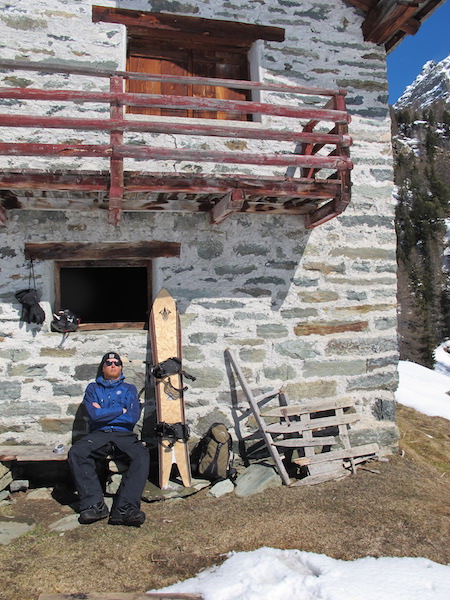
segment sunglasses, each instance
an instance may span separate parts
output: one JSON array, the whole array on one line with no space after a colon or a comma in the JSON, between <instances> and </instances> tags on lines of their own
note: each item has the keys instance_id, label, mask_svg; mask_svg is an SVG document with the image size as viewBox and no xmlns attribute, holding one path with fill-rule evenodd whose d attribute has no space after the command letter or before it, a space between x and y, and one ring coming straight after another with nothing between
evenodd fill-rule
<instances>
[{"instance_id":1,"label":"sunglasses","mask_svg":"<svg viewBox=\"0 0 450 600\"><path fill-rule=\"evenodd\" d=\"M106 367L107 365L108 367L113 365L117 366L121 366L122 363L116 360L106 360L105 363Z\"/></svg>"}]
</instances>

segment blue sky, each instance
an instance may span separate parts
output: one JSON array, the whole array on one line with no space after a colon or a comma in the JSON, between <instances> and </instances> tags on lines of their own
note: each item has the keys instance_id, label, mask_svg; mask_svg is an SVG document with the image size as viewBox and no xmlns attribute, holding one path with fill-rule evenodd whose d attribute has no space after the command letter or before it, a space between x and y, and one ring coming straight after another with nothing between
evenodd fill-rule
<instances>
[{"instance_id":1,"label":"blue sky","mask_svg":"<svg viewBox=\"0 0 450 600\"><path fill-rule=\"evenodd\" d=\"M408 85L412 83L421 71L423 65L429 60L440 61L450 55L450 0L438 9L423 23L415 36L409 35L405 37L398 47L389 54L387 58L389 89L389 101L392 105L403 92Z\"/></svg>"}]
</instances>

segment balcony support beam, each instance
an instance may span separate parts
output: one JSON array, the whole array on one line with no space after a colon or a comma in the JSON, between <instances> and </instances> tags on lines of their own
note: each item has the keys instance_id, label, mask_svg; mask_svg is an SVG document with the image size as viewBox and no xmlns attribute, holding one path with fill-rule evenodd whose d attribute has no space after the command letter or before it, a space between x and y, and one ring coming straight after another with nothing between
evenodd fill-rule
<instances>
[{"instance_id":1,"label":"balcony support beam","mask_svg":"<svg viewBox=\"0 0 450 600\"><path fill-rule=\"evenodd\" d=\"M230 192L215 205L211 212L211 221L213 224L217 224L223 221L228 215L238 212L242 209L245 199L245 195L242 189L235 189Z\"/></svg>"}]
</instances>

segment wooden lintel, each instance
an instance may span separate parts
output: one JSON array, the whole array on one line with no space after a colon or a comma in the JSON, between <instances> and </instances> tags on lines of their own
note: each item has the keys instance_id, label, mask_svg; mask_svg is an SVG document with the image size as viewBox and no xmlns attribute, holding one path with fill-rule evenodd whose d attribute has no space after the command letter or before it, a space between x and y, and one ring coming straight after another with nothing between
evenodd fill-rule
<instances>
[{"instance_id":1,"label":"wooden lintel","mask_svg":"<svg viewBox=\"0 0 450 600\"><path fill-rule=\"evenodd\" d=\"M242 189L234 189L221 199L213 208L211 212L211 223L217 224L223 221L228 216L233 213L241 211L245 199L245 195Z\"/></svg>"},{"instance_id":2,"label":"wooden lintel","mask_svg":"<svg viewBox=\"0 0 450 600\"><path fill-rule=\"evenodd\" d=\"M223 37L230 37L238 40L243 39L253 41L260 39L271 41L285 41L285 30L281 28L244 23L188 16L173 15L165 13L148 12L98 6L92 6L92 21L97 22L106 22L123 24L129 27L137 27L156 30L164 30L170 32L180 32L206 36Z\"/></svg>"},{"instance_id":3,"label":"wooden lintel","mask_svg":"<svg viewBox=\"0 0 450 600\"><path fill-rule=\"evenodd\" d=\"M32 243L25 243L25 258L28 260L34 259L41 260L95 260L118 259L151 259L157 257L180 257L180 244L173 242L163 242L153 241L151 242L137 242L133 243L121 242L88 243L64 242Z\"/></svg>"}]
</instances>

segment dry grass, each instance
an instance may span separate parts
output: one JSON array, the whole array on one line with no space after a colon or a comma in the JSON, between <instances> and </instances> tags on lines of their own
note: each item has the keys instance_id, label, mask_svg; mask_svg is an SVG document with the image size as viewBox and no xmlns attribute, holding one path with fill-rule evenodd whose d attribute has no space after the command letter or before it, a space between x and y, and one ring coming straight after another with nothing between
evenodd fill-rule
<instances>
[{"instance_id":1,"label":"dry grass","mask_svg":"<svg viewBox=\"0 0 450 600\"><path fill-rule=\"evenodd\" d=\"M39 525L29 534L0 549L0 600L35 600L41 592L147 591L193 576L204 567L220 562L228 551L248 551L263 546L300 549L349 560L364 556L423 556L444 564L450 563L450 476L450 440L448 420L428 417L400 406L398 418L404 455L391 457L389 462L370 463L369 468L380 472L359 469L356 476L311 487L278 488L244 499L231 495L216 499L207 496L205 491L185 499L143 505L148 520L140 530L109 526L104 522L78 528L63 534L48 532L46 525L72 512L70 508L49 500L27 500L22 496L6 512L19 518L35 520Z\"/></svg>"}]
</instances>

